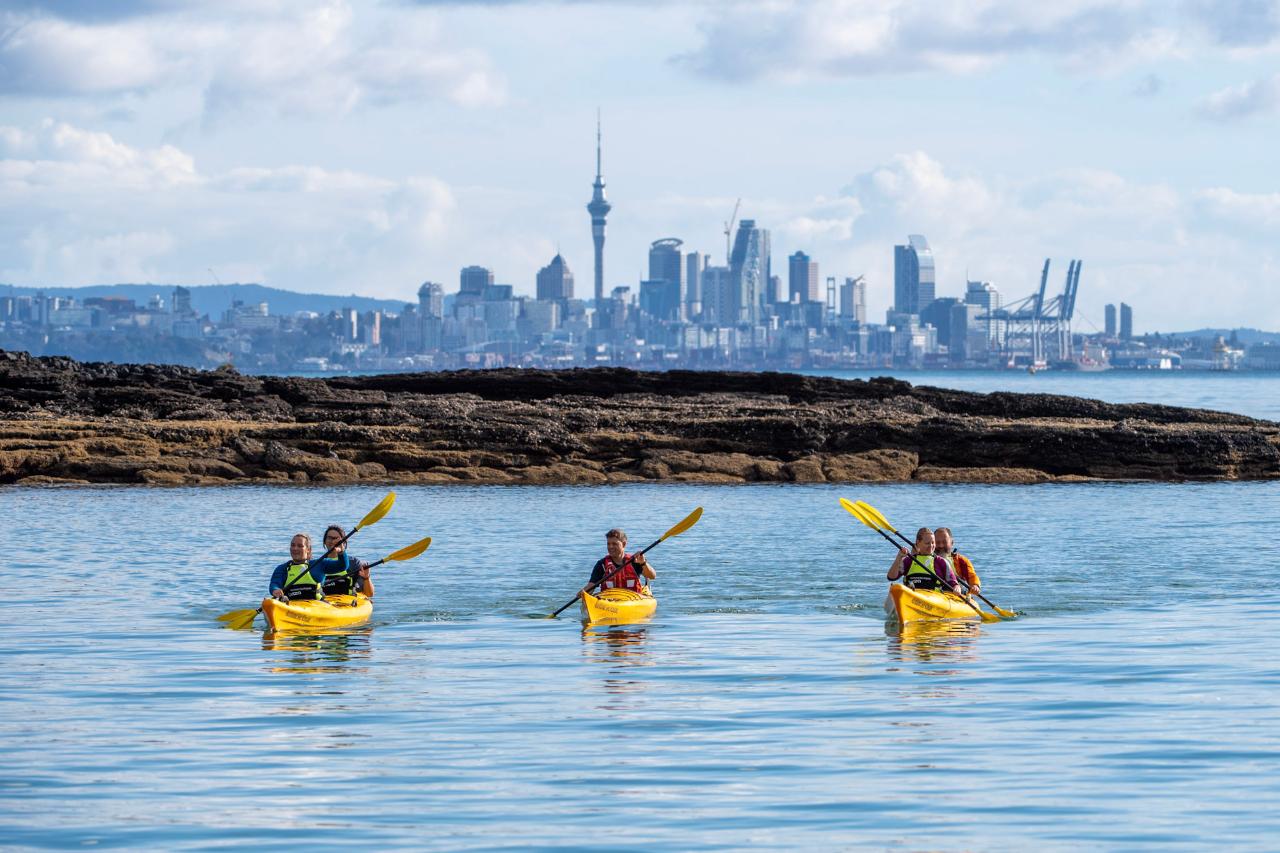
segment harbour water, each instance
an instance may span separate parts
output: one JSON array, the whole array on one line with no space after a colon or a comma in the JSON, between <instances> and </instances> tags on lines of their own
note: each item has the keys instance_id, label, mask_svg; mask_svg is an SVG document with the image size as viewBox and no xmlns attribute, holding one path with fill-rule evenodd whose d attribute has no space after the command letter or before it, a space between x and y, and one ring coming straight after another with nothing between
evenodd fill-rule
<instances>
[{"instance_id":1,"label":"harbour water","mask_svg":"<svg viewBox=\"0 0 1280 853\"><path fill-rule=\"evenodd\" d=\"M434 545L416 561L376 569L377 605L371 625L322 637L224 630L215 615L257 603L293 532L355 521L383 496L380 488L0 489L0 511L17 522L0 648L6 664L0 721L0 848L507 848L678 850L721 848L1088 849L1274 849L1280 828L1280 617L1270 568L1280 556L1274 533L1280 483L1175 484L774 486L460 487L401 489L391 515L354 538L352 552L373 559L429 534ZM881 613L891 547L840 509L838 496L870 501L901 527L948 524L983 576L985 594L1024 615L1016 621L897 629ZM699 504L706 510L699 525L653 550L660 610L645 626L582 630L571 609L560 619L535 618L566 602L603 549L603 530L622 524L644 546Z\"/></svg>"}]
</instances>

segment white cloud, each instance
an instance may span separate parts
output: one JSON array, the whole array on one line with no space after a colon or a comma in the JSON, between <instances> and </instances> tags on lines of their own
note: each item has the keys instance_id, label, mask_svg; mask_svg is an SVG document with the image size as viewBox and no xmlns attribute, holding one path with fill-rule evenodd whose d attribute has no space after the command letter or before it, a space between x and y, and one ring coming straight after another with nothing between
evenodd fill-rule
<instances>
[{"instance_id":1,"label":"white cloud","mask_svg":"<svg viewBox=\"0 0 1280 853\"><path fill-rule=\"evenodd\" d=\"M1274 41L1280 29L1273 3L1192 0L1176 5L1160 0L1062 0L1049 4L1026 3L1021 0L814 0L792 3L775 0L711 5L701 28L703 44L678 60L710 76L739 80L761 77L793 78L808 75L862 75L918 71L975 72L1022 53L1051 57L1078 71L1118 67L1156 58L1185 56L1196 50L1266 45Z\"/></svg>"},{"instance_id":2,"label":"white cloud","mask_svg":"<svg viewBox=\"0 0 1280 853\"><path fill-rule=\"evenodd\" d=\"M1275 111L1280 108L1280 73L1268 77L1237 86L1225 88L1211 94L1202 101L1199 106L1201 114L1207 118L1223 120L1241 119L1259 113Z\"/></svg>"},{"instance_id":3,"label":"white cloud","mask_svg":"<svg viewBox=\"0 0 1280 853\"><path fill-rule=\"evenodd\" d=\"M229 114L264 108L285 115L342 115L362 104L386 105L440 98L470 107L502 103L506 85L482 51L453 46L431 11L399 10L390 16L361 6L359 16L347 2L332 0L324 4L282 3L255 9L224 9L222 17L205 13L199 6L105 22L91 18L84 22L40 15L9 13L0 19L0 95L49 97L149 94L192 85L204 91L205 121L219 121Z\"/></svg>"},{"instance_id":4,"label":"white cloud","mask_svg":"<svg viewBox=\"0 0 1280 853\"><path fill-rule=\"evenodd\" d=\"M434 177L418 176L395 181L356 172L292 165L273 168L237 168L222 174L202 174L190 156L173 146L137 149L107 135L48 120L34 129L0 127L0 189L8 203L0 213L0 279L9 282L75 284L123 281L203 282L209 266L242 272L267 284L334 292L366 291L382 294L411 291L453 227L456 200L450 187Z\"/></svg>"}]
</instances>

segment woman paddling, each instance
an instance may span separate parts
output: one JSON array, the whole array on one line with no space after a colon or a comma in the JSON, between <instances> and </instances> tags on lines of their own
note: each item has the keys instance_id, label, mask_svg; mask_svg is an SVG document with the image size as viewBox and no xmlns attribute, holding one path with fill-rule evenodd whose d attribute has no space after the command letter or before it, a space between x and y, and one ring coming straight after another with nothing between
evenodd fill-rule
<instances>
[{"instance_id":1,"label":"woman paddling","mask_svg":"<svg viewBox=\"0 0 1280 853\"><path fill-rule=\"evenodd\" d=\"M323 572L322 577L323 590L325 595L350 595L357 589L367 597L374 596L374 586L371 580L369 563L359 558L346 554L345 529L338 525L330 525L325 531L323 540L326 552L332 551L331 556L317 562L317 567Z\"/></svg>"},{"instance_id":2,"label":"woman paddling","mask_svg":"<svg viewBox=\"0 0 1280 853\"><path fill-rule=\"evenodd\" d=\"M932 530L923 526L917 532L913 549L901 548L886 577L890 582L901 578L904 584L913 589L939 589L958 591L958 579L948 557L935 555L935 538Z\"/></svg>"},{"instance_id":3,"label":"woman paddling","mask_svg":"<svg viewBox=\"0 0 1280 853\"><path fill-rule=\"evenodd\" d=\"M311 565L312 544L310 535L303 533L296 533L290 541L290 560L280 564L273 571L269 585L269 594L280 601L301 600L311 600L322 597L320 589L326 578L322 568Z\"/></svg>"}]
</instances>

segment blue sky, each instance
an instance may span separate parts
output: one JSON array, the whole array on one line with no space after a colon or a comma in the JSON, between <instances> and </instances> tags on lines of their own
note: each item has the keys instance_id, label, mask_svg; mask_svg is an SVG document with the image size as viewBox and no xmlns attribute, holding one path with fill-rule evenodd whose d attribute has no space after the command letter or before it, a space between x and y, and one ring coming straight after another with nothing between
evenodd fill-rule
<instances>
[{"instance_id":1,"label":"blue sky","mask_svg":"<svg viewBox=\"0 0 1280 853\"><path fill-rule=\"evenodd\" d=\"M892 293L892 245L922 232L935 248L940 295L961 295L966 276L994 281L1008 299L1030 294L1045 256L1054 258L1053 287L1060 287L1070 257L1084 258L1077 328L1100 324L1105 301L1132 303L1139 330L1246 325L1280 329L1280 192L1275 141L1280 124L1280 2L1253 0L1065 0L1052 4L990 0L651 3L225 2L65 0L0 6L0 283L60 285L131 281L175 282L252 281L293 289L411 299L424 279L456 289L459 267L478 262L530 295L536 271L561 249L587 295L592 254L588 218L596 106L604 110L606 190L612 203L606 257L607 285L634 284L644 275L649 241L672 235L721 261L724 223L739 197L742 215L772 230L775 272L797 248L819 260L821 276L867 275L871 313L881 317Z\"/></svg>"}]
</instances>

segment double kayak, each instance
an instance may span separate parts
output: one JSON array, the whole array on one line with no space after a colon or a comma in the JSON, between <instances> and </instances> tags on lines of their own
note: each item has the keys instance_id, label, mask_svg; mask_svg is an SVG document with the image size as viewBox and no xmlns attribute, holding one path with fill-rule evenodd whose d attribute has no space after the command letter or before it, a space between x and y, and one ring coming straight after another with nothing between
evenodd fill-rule
<instances>
[{"instance_id":1,"label":"double kayak","mask_svg":"<svg viewBox=\"0 0 1280 853\"><path fill-rule=\"evenodd\" d=\"M895 618L901 624L923 620L955 619L976 620L980 618L974 608L961 597L951 592L934 590L912 589L901 584L892 584L889 588L889 595L885 603L885 609L890 618Z\"/></svg>"},{"instance_id":2,"label":"double kayak","mask_svg":"<svg viewBox=\"0 0 1280 853\"><path fill-rule=\"evenodd\" d=\"M333 595L321 600L305 600L282 602L274 598L265 598L262 603L262 609L271 630L276 631L343 628L360 624L368 620L372 613L372 600L362 594L354 595Z\"/></svg>"},{"instance_id":3,"label":"double kayak","mask_svg":"<svg viewBox=\"0 0 1280 853\"><path fill-rule=\"evenodd\" d=\"M597 597L584 591L581 595L581 609L582 621L589 624L620 625L641 621L656 613L657 601L647 589L643 592L625 589L612 588L601 591Z\"/></svg>"}]
</instances>

